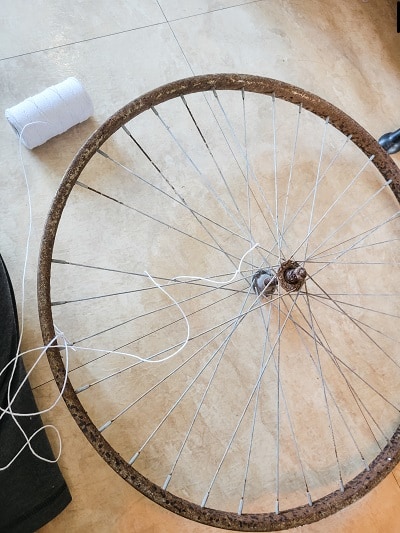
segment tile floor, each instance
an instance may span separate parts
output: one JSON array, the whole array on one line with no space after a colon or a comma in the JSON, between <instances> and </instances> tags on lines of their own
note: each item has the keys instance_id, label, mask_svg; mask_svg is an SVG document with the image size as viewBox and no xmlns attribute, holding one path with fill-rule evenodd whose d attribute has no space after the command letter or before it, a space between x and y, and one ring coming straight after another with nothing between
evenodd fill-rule
<instances>
[{"instance_id":1,"label":"tile floor","mask_svg":"<svg viewBox=\"0 0 400 533\"><path fill-rule=\"evenodd\" d=\"M396 2L392 0L230 0L136 0L66 2L62 0L3 0L0 22L0 95L2 110L70 76L80 79L93 99L95 112L93 118L31 152L23 149L23 158L30 184L33 204L33 236L27 275L23 348L27 349L41 343L37 317L35 280L38 247L46 214L64 171L87 136L106 118L119 107L145 91L170 81L193 74L230 71L264 75L284 80L316 93L344 110L377 137L400 126L398 97L400 84L400 35L396 33ZM81 434L61 402L44 420L58 424L63 440L63 453L60 464L72 492L74 502L42 532L95 530L101 532L205 532L213 529L189 522L158 507L133 490L101 461ZM0 249L10 272L18 299L21 295L21 281L27 225L27 201L16 137L4 118L0 124L1 161L0 198L1 226ZM343 511L318 523L300 529L306 532L367 532L395 533L400 531L400 471L399 466L381 485L360 501ZM39 404L46 405L56 392L45 363L31 381Z\"/></svg>"}]
</instances>

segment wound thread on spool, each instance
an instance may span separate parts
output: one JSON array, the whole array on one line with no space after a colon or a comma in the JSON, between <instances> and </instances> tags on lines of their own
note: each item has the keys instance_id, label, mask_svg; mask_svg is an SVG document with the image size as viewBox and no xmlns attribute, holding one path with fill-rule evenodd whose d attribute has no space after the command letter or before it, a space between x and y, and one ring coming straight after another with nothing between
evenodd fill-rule
<instances>
[{"instance_id":1,"label":"wound thread on spool","mask_svg":"<svg viewBox=\"0 0 400 533\"><path fill-rule=\"evenodd\" d=\"M92 101L82 85L76 78L70 77L59 84L52 86L12 107L5 110L5 116L8 121L27 148L32 149L43 144L50 139L66 131L75 125L88 119L94 113Z\"/></svg>"}]
</instances>

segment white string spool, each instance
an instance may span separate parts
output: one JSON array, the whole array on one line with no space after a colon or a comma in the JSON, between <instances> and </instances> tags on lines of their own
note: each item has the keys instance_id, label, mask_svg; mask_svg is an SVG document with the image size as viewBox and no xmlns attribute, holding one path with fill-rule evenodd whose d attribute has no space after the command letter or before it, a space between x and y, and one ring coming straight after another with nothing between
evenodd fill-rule
<instances>
[{"instance_id":1,"label":"white string spool","mask_svg":"<svg viewBox=\"0 0 400 533\"><path fill-rule=\"evenodd\" d=\"M89 96L79 81L75 77L71 77L58 84L50 87L38 94L28 98L16 105L5 110L5 116L10 124L17 133L23 143L27 148L32 149L43 144L50 139L66 131L73 126L86 120L93 114L93 105Z\"/></svg>"}]
</instances>

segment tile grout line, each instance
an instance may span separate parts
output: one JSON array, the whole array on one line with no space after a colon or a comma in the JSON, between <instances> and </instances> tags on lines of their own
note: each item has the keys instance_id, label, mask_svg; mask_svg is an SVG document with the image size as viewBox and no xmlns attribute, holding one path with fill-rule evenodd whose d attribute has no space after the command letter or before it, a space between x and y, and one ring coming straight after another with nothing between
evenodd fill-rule
<instances>
[{"instance_id":1,"label":"tile grout line","mask_svg":"<svg viewBox=\"0 0 400 533\"><path fill-rule=\"evenodd\" d=\"M215 9L201 13L198 13L177 18L169 20L168 19L157 0L157 3L165 19L165 21L154 23L107 34L92 37L85 39L70 42L59 45L26 52L6 57L0 58L0 62L27 56L35 54L59 49L79 44L124 34L139 30L160 26L167 24L170 28L180 48L182 49L170 25L171 22L177 22L188 19L203 16L208 14L236 8L236 7L245 6L257 3L265 2L267 0L251 0L247 2Z\"/></svg>"},{"instance_id":2,"label":"tile grout line","mask_svg":"<svg viewBox=\"0 0 400 533\"><path fill-rule=\"evenodd\" d=\"M154 27L164 25L166 22L159 22L147 25L120 31L108 34L102 35L80 40L51 47L36 50L3 58L0 59L0 62L27 56L35 54L59 49L64 48L78 44L84 43L115 36L135 31Z\"/></svg>"},{"instance_id":3,"label":"tile grout line","mask_svg":"<svg viewBox=\"0 0 400 533\"><path fill-rule=\"evenodd\" d=\"M165 14L165 13L161 6L159 2L159 0L156 0L160 10L165 19L166 23L168 26L184 58L193 76L195 73L184 51L182 46L179 41L171 25L171 21L169 21Z\"/></svg>"}]
</instances>

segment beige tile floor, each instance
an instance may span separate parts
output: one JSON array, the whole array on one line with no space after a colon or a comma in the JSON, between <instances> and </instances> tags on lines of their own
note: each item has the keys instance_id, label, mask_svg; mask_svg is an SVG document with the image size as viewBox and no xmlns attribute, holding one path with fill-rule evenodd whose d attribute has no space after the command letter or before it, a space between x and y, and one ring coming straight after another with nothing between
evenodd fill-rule
<instances>
[{"instance_id":1,"label":"beige tile floor","mask_svg":"<svg viewBox=\"0 0 400 533\"><path fill-rule=\"evenodd\" d=\"M31 152L23 149L23 158L30 184L33 204L33 235L27 275L23 348L27 349L41 342L36 310L35 279L38 247L46 214L64 171L82 142L102 121L123 104L147 90L181 77L210 72L243 72L270 76L295 84L318 94L350 114L375 136L399 128L400 39L395 26L395 2L391 0L255 0L159 0L104 2L89 0L70 2L59 0L4 0L2 4L0 43L0 97L3 110L72 75L82 81L93 100L95 113L92 119ZM160 508L137 493L103 463L80 433L64 405L60 404L44 418L60 427L64 450L59 463L73 495L73 503L50 524L42 532L95 530L101 532L205 532L213 529L189 522ZM18 299L21 295L21 281L27 225L27 204L17 140L4 118L0 125L1 164L0 195L1 228L0 250L8 266ZM398 466L393 474L362 500L334 516L300 530L308 532L370 532L395 533L400 531L400 470ZM56 393L46 365L31 379L39 405L44 406Z\"/></svg>"}]
</instances>

